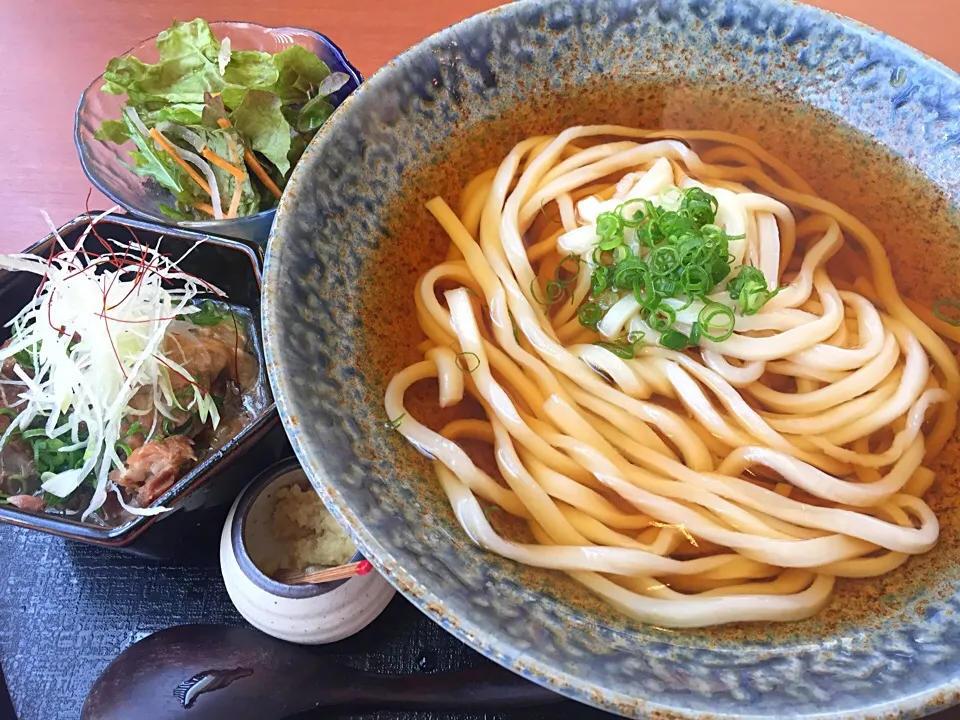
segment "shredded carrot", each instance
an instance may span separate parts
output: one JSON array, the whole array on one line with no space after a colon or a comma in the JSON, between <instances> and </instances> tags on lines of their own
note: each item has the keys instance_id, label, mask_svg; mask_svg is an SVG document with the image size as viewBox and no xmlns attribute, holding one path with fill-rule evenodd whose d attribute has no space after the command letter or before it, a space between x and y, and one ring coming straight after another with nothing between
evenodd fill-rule
<instances>
[{"instance_id":1,"label":"shredded carrot","mask_svg":"<svg viewBox=\"0 0 960 720\"><path fill-rule=\"evenodd\" d=\"M214 210L212 205L206 203L198 202L193 204L193 207L211 216L214 216Z\"/></svg>"},{"instance_id":2,"label":"shredded carrot","mask_svg":"<svg viewBox=\"0 0 960 720\"><path fill-rule=\"evenodd\" d=\"M201 153L203 157L238 179L242 180L245 176L242 170L231 164L207 147L204 147Z\"/></svg>"},{"instance_id":3,"label":"shredded carrot","mask_svg":"<svg viewBox=\"0 0 960 720\"><path fill-rule=\"evenodd\" d=\"M156 128L153 128L148 131L150 136L164 150L174 159L176 163L182 167L200 186L206 193L211 194L210 186L202 176L190 165L182 158L176 150Z\"/></svg>"},{"instance_id":4,"label":"shredded carrot","mask_svg":"<svg viewBox=\"0 0 960 720\"><path fill-rule=\"evenodd\" d=\"M267 189L279 199L282 194L280 190L269 175L256 158L253 152L248 148L244 146L244 158L247 165L251 168ZM231 127L230 121L226 118L219 118L218 123L221 128L227 128Z\"/></svg>"},{"instance_id":5,"label":"shredded carrot","mask_svg":"<svg viewBox=\"0 0 960 720\"><path fill-rule=\"evenodd\" d=\"M226 218L235 218L237 213L242 194L242 185L246 177L245 173L242 178L236 178L234 182L234 190ZM237 146L232 137L228 133L227 138L230 151L232 163L240 163L240 155Z\"/></svg>"},{"instance_id":6,"label":"shredded carrot","mask_svg":"<svg viewBox=\"0 0 960 720\"><path fill-rule=\"evenodd\" d=\"M251 168L267 189L279 199L282 195L280 190L256 158L252 151L245 147L244 150L244 157L246 162Z\"/></svg>"}]
</instances>

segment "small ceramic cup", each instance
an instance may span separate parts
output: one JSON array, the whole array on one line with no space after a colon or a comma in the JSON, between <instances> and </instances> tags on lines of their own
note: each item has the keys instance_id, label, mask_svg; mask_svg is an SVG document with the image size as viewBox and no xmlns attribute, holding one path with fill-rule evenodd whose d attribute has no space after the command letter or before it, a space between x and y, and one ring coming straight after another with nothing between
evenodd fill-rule
<instances>
[{"instance_id":1,"label":"small ceramic cup","mask_svg":"<svg viewBox=\"0 0 960 720\"><path fill-rule=\"evenodd\" d=\"M293 484L309 487L309 482L295 458L271 467L251 482L237 498L227 518L221 538L220 561L225 586L232 601L242 616L255 627L276 638L300 644L322 644L336 641L354 634L365 627L379 615L393 597L395 589L376 572L318 585L288 585L270 578L259 569L252 558L261 557L276 543L270 527L278 490ZM350 562L364 559L358 551Z\"/></svg>"}]
</instances>

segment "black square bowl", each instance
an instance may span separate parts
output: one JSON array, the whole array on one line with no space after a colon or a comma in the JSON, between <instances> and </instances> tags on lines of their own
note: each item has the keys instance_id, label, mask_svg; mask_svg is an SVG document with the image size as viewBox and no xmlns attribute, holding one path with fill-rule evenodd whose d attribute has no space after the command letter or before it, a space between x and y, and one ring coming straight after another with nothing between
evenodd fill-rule
<instances>
[{"instance_id":1,"label":"black square bowl","mask_svg":"<svg viewBox=\"0 0 960 720\"><path fill-rule=\"evenodd\" d=\"M155 502L171 509L154 517L134 516L113 527L103 527L58 515L27 512L8 505L0 505L0 522L150 557L177 558L206 549L219 535L231 501L251 478L286 452L287 445L273 400L237 436L193 468ZM96 222L97 233L117 250L113 243L135 240L154 248L161 240L164 253L178 258L193 246L198 245L180 264L181 269L212 283L226 292L230 302L249 308L254 320L255 348L265 383L260 323L262 253L256 246L239 241L157 225L113 214ZM34 295L41 279L32 273L0 271L0 326L6 325ZM97 214L84 214L59 229L59 235L72 248ZM51 235L23 252L48 257L56 236ZM83 246L94 256L104 252L99 239L90 232ZM0 343L9 337L8 327L0 327ZM211 542L198 544L200 538L211 538Z\"/></svg>"}]
</instances>

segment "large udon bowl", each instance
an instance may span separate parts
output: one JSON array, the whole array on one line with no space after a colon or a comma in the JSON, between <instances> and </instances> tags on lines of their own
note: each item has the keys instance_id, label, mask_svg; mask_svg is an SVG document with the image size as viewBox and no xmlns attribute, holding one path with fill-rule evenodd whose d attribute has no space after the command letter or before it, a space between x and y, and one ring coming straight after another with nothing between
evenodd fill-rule
<instances>
[{"instance_id":1,"label":"large udon bowl","mask_svg":"<svg viewBox=\"0 0 960 720\"><path fill-rule=\"evenodd\" d=\"M882 579L841 582L832 602L818 617L801 623L732 626L713 630L669 631L639 624L604 606L566 576L524 568L474 547L458 526L426 460L387 427L381 397L389 375L412 360L413 281L417 270L440 258L442 233L421 205L436 192L451 200L468 177L495 164L519 138L584 122L732 129L759 140L794 166L823 194L867 220L887 245L901 287L922 303L957 295L960 264L955 207L960 195L960 81L955 74L898 42L848 20L812 8L770 0L583 0L527 0L473 18L433 36L387 65L348 99L321 131L297 168L278 213L266 264L264 326L269 373L285 427L314 486L378 569L424 612L462 640L499 663L572 698L632 717L916 717L953 704L960 698L960 511L954 501L956 445L947 451L930 503L942 518L939 548Z\"/></svg>"}]
</instances>

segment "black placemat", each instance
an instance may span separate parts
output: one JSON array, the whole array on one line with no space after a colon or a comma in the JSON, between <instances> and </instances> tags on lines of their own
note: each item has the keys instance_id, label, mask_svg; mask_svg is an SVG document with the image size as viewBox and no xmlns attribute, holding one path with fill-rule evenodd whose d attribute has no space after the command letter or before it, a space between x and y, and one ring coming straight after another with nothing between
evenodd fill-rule
<instances>
[{"instance_id":1,"label":"black placemat","mask_svg":"<svg viewBox=\"0 0 960 720\"><path fill-rule=\"evenodd\" d=\"M219 569L216 544L199 549L190 566L141 559L9 526L0 526L0 662L19 720L77 720L84 699L93 681L112 659L133 642L169 626L190 623L244 624L225 592ZM350 639L314 649L353 667L380 673L434 672L472 667L488 661L443 631L399 595L373 624ZM427 713L378 713L335 717L329 711L297 717L301 720L338 717L347 720L603 720L614 716L575 703L566 702L543 709L481 714ZM960 711L954 710L935 715L937 720L959 720ZM6 720L3 700L0 696L0 720Z\"/></svg>"},{"instance_id":2,"label":"black placemat","mask_svg":"<svg viewBox=\"0 0 960 720\"><path fill-rule=\"evenodd\" d=\"M132 557L8 526L0 526L0 660L19 720L77 720L82 703L94 679L118 653L137 640L169 626L190 623L244 624L232 605L222 583L215 545L203 549L191 566L178 566ZM315 649L353 667L383 673L431 672L471 667L487 661L439 628L399 595L373 624L352 638ZM351 720L397 718L407 720L593 720L614 717L571 702L541 710L527 710L501 714L385 713L349 716ZM333 717L327 712L309 717Z\"/></svg>"}]
</instances>

